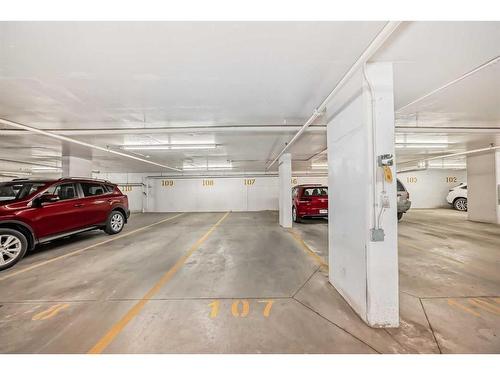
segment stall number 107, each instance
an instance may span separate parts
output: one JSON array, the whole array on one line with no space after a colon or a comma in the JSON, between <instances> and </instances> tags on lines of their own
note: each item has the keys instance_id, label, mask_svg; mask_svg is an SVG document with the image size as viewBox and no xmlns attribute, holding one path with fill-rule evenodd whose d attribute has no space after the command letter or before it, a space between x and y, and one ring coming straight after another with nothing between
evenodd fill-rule
<instances>
[{"instance_id":1,"label":"stall number 107","mask_svg":"<svg viewBox=\"0 0 500 375\"><path fill-rule=\"evenodd\" d=\"M250 305L248 300L234 300L231 305L231 312L234 317L245 317L249 315L250 309ZM256 302L263 305L262 315L267 318L270 315L272 306L274 302L273 300L260 300ZM215 300L208 305L211 309L210 310L210 318L215 319L218 315L220 307L220 300Z\"/></svg>"}]
</instances>

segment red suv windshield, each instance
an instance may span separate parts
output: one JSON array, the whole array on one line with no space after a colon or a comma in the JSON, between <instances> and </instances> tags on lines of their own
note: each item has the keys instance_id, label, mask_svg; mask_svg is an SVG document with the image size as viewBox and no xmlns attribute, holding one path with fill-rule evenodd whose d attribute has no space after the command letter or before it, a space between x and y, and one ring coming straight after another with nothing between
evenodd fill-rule
<instances>
[{"instance_id":1,"label":"red suv windshield","mask_svg":"<svg viewBox=\"0 0 500 375\"><path fill-rule=\"evenodd\" d=\"M8 182L0 183L0 204L10 203L15 202L21 200L38 191L48 184L46 182L30 181L12 181Z\"/></svg>"}]
</instances>

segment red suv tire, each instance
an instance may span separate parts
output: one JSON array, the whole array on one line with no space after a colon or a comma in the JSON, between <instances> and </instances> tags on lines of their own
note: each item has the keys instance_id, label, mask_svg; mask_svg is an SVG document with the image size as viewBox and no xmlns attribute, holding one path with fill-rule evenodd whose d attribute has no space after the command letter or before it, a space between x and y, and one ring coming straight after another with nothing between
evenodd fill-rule
<instances>
[{"instance_id":1,"label":"red suv tire","mask_svg":"<svg viewBox=\"0 0 500 375\"><path fill-rule=\"evenodd\" d=\"M20 232L16 230L8 228L0 228L0 271L8 268L14 265L23 258L28 248L28 241L24 235Z\"/></svg>"}]
</instances>

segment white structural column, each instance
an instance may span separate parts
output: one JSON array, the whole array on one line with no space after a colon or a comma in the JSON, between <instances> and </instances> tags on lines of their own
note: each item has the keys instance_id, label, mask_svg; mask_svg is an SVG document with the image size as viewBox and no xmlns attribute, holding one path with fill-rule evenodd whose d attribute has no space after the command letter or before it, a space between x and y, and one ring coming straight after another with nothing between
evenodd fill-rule
<instances>
[{"instance_id":1,"label":"white structural column","mask_svg":"<svg viewBox=\"0 0 500 375\"><path fill-rule=\"evenodd\" d=\"M62 164L62 177L92 177L92 168L91 151L87 149L82 147L78 147L74 145L63 145Z\"/></svg>"},{"instance_id":2,"label":"white structural column","mask_svg":"<svg viewBox=\"0 0 500 375\"><path fill-rule=\"evenodd\" d=\"M467 196L468 219L474 221L500 224L500 150L477 154L471 154L467 156Z\"/></svg>"},{"instance_id":3,"label":"white structural column","mask_svg":"<svg viewBox=\"0 0 500 375\"><path fill-rule=\"evenodd\" d=\"M291 154L287 153L282 155L279 160L279 223L282 227L287 228L292 228L292 186L291 181L292 177Z\"/></svg>"},{"instance_id":4,"label":"white structural column","mask_svg":"<svg viewBox=\"0 0 500 375\"><path fill-rule=\"evenodd\" d=\"M366 65L365 75L361 73L351 79L351 92L357 92L332 119L327 128L327 137L329 173L329 278L332 284L366 323L373 327L397 327L399 323L399 306L397 232L397 211L395 166L389 167L393 175L392 182L385 179L383 168L377 165L377 155L389 154L394 155L394 115L393 74L392 63L373 63Z\"/></svg>"}]
</instances>

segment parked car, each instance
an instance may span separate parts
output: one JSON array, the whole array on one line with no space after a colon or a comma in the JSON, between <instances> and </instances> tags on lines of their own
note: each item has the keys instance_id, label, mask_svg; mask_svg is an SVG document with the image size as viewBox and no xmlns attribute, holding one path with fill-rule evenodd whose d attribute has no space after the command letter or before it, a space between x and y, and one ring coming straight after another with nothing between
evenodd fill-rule
<instances>
[{"instance_id":1,"label":"parked car","mask_svg":"<svg viewBox=\"0 0 500 375\"><path fill-rule=\"evenodd\" d=\"M447 202L453 206L456 210L463 211L467 211L467 183L462 183L457 186L449 190L449 192L446 198Z\"/></svg>"},{"instance_id":2,"label":"parked car","mask_svg":"<svg viewBox=\"0 0 500 375\"><path fill-rule=\"evenodd\" d=\"M0 270L6 269L17 263L27 252L34 249L36 245L92 229L102 229L110 235L120 233L130 214L127 196L122 193L115 184L102 180L75 178L63 178L56 180L38 180L20 179L0 183Z\"/></svg>"},{"instance_id":3,"label":"parked car","mask_svg":"<svg viewBox=\"0 0 500 375\"><path fill-rule=\"evenodd\" d=\"M408 192L404 186L398 178L397 180L397 217L399 222L402 218L404 213L405 213L409 210L411 206L411 202L409 199L410 197Z\"/></svg>"},{"instance_id":4,"label":"parked car","mask_svg":"<svg viewBox=\"0 0 500 375\"><path fill-rule=\"evenodd\" d=\"M298 185L292 189L292 201L293 199L292 215L294 222L300 222L302 218L307 218L328 217L328 187L320 185Z\"/></svg>"}]
</instances>

